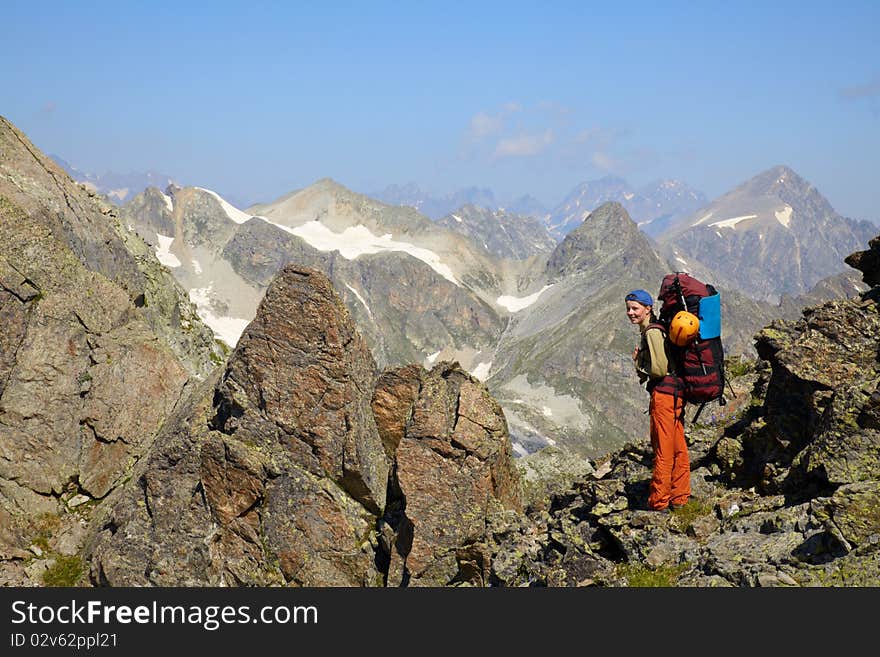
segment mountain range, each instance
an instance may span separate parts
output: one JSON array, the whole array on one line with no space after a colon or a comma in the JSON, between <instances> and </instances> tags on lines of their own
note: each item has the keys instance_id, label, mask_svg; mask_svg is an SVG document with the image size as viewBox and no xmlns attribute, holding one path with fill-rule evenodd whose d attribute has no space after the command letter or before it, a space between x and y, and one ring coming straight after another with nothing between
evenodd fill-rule
<instances>
[{"instance_id":1,"label":"mountain range","mask_svg":"<svg viewBox=\"0 0 880 657\"><path fill-rule=\"evenodd\" d=\"M666 271L680 268L682 261L665 258L657 244L641 231L620 203L609 202L592 211L557 245L535 219L471 207L434 222L410 207L391 206L351 191L328 178L269 203L239 210L211 191L197 188L148 189L120 210L121 221L148 242L188 292L202 317L231 349L252 317L267 285L286 263L296 262L318 269L332 281L365 337L379 368L416 362L427 368L442 360L453 360L486 384L504 408L517 453L524 454L555 444L589 455L599 454L645 429L639 412L645 397L631 375L629 357L634 335L622 317L620 300L629 289L658 284ZM753 332L775 316L794 316L804 304L793 295L777 306L750 296L710 269L701 270L722 290L726 347L731 354L749 352ZM811 293L814 298L856 294L855 273L831 275Z\"/></svg>"},{"instance_id":2,"label":"mountain range","mask_svg":"<svg viewBox=\"0 0 880 657\"><path fill-rule=\"evenodd\" d=\"M444 359L455 361L486 384L505 409L517 453L523 455L555 443L587 455L599 454L644 430L638 413L645 395L630 376L631 327L621 320L619 300L628 289L656 285L667 270L689 270L722 290L726 352L754 355L751 339L756 330L774 317L794 317L806 303L855 295L861 288L855 272L840 264L845 256L869 239L871 227L839 217L819 194L789 169L775 167L708 205L701 194L680 183L665 181L637 190L613 176L579 186L557 209L542 218L468 204L434 220L409 205L390 205L325 179L273 201L241 210L214 192L198 187L150 187L120 208L120 221L147 242L179 281L214 334L231 350L252 318L268 284L285 264L294 262L316 268L330 278L355 319L379 368L416 362L427 368ZM386 199L417 204L421 190L413 185L386 190ZM703 235L709 223L714 235L730 236L735 255L725 255L722 243L705 245L693 235ZM788 225L771 213L772 224L736 219L761 214L755 207L775 207ZM759 237L763 229L778 246L763 250L734 246ZM494 203L491 190L474 188L449 201L454 204L468 198ZM760 286L741 274L753 270ZM801 263L801 252L811 254L808 267ZM800 234L820 241L806 245ZM642 219L636 222L624 202Z\"/></svg>"},{"instance_id":3,"label":"mountain range","mask_svg":"<svg viewBox=\"0 0 880 657\"><path fill-rule=\"evenodd\" d=\"M598 180L585 182L577 186L551 213L547 221L549 232L559 239L576 228L593 209L606 202L618 202L625 208L630 216L647 235L655 237L665 231L669 225L695 211L707 202L704 194L679 181L671 180L656 181L638 189L632 187L622 178L615 176L607 176Z\"/></svg>"}]
</instances>

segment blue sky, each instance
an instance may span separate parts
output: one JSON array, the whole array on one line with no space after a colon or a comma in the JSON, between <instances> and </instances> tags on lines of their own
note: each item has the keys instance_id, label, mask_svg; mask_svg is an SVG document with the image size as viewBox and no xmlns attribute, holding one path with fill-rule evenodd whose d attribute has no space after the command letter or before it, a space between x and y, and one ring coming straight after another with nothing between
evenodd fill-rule
<instances>
[{"instance_id":1,"label":"blue sky","mask_svg":"<svg viewBox=\"0 0 880 657\"><path fill-rule=\"evenodd\" d=\"M842 215L880 221L880 2L629 2L612 9L609 2L214 2L7 2L3 4L4 33L0 45L0 111L42 149L88 172L155 170L241 200L268 201L327 176L360 193L414 181L433 194L446 194L467 186L490 187L503 200L529 193L552 208L578 183L616 173L638 186L660 178L680 179L714 198L773 165L786 164L810 181Z\"/></svg>"}]
</instances>

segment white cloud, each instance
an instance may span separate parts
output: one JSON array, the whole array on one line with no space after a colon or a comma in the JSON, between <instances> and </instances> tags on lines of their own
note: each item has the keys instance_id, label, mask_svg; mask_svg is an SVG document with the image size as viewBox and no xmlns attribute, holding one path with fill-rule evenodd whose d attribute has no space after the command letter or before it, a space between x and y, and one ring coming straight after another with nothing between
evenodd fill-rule
<instances>
[{"instance_id":1,"label":"white cloud","mask_svg":"<svg viewBox=\"0 0 880 657\"><path fill-rule=\"evenodd\" d=\"M613 171L616 167L614 160L607 153L601 152L594 152L591 158L593 165L599 169L606 171Z\"/></svg>"},{"instance_id":2,"label":"white cloud","mask_svg":"<svg viewBox=\"0 0 880 657\"><path fill-rule=\"evenodd\" d=\"M864 83L844 88L840 92L841 96L848 100L856 100L866 98L880 97L880 75L876 75L871 79Z\"/></svg>"},{"instance_id":3,"label":"white cloud","mask_svg":"<svg viewBox=\"0 0 880 657\"><path fill-rule=\"evenodd\" d=\"M521 135L516 137L501 139L497 145L494 154L495 158L531 156L539 154L554 142L554 134L552 129L547 129L543 133L535 135Z\"/></svg>"},{"instance_id":4,"label":"white cloud","mask_svg":"<svg viewBox=\"0 0 880 657\"><path fill-rule=\"evenodd\" d=\"M574 142L580 144L586 143L596 139L603 134L599 128L594 127L592 128L584 129L577 133L574 138Z\"/></svg>"},{"instance_id":5,"label":"white cloud","mask_svg":"<svg viewBox=\"0 0 880 657\"><path fill-rule=\"evenodd\" d=\"M516 113L522 112L523 108L520 103L511 101L503 105L497 113L493 114L481 111L472 117L470 121L468 130L466 134L467 141L474 143L496 136L504 132L507 118Z\"/></svg>"},{"instance_id":6,"label":"white cloud","mask_svg":"<svg viewBox=\"0 0 880 657\"><path fill-rule=\"evenodd\" d=\"M503 129L503 120L501 116L492 116L481 112L471 118L468 134L469 138L474 141L478 141L498 133Z\"/></svg>"}]
</instances>

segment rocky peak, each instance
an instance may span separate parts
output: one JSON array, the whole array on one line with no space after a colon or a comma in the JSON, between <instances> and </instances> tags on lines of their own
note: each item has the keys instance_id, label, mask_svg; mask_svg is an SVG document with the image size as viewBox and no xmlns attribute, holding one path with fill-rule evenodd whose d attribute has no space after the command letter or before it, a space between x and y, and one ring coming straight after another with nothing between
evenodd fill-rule
<instances>
[{"instance_id":1,"label":"rocky peak","mask_svg":"<svg viewBox=\"0 0 880 657\"><path fill-rule=\"evenodd\" d=\"M619 202L607 202L597 208L574 230L565 236L562 242L555 248L548 261L546 269L548 277L562 276L589 269L600 263L615 259L626 261L636 257L639 252L654 252L646 237L632 220L624 207Z\"/></svg>"},{"instance_id":2,"label":"rocky peak","mask_svg":"<svg viewBox=\"0 0 880 657\"><path fill-rule=\"evenodd\" d=\"M578 185L572 193L569 198L580 197L590 197L598 195L609 197L623 193L630 192L631 188L627 181L618 176L612 175L607 175L597 180L584 182Z\"/></svg>"},{"instance_id":3,"label":"rocky peak","mask_svg":"<svg viewBox=\"0 0 880 657\"><path fill-rule=\"evenodd\" d=\"M282 440L291 451L293 463L318 476L327 476L376 514L384 507L388 467L365 393L373 388L376 375L374 359L328 279L320 272L289 264L280 271L268 289L253 321L247 326L230 358L217 398L218 410L211 424L224 434L233 435L245 430L261 440Z\"/></svg>"},{"instance_id":4,"label":"rocky peak","mask_svg":"<svg viewBox=\"0 0 880 657\"><path fill-rule=\"evenodd\" d=\"M777 165L757 175L737 188L733 193L745 193L755 196L767 196L777 198L798 210L805 207L821 214L835 214L829 202L820 194L816 188L790 168L784 165Z\"/></svg>"},{"instance_id":5,"label":"rocky peak","mask_svg":"<svg viewBox=\"0 0 880 657\"><path fill-rule=\"evenodd\" d=\"M557 244L546 229L543 223L537 219L505 210L492 210L468 203L436 222L440 226L467 237L475 244L480 245L496 257L522 260L534 255L550 252Z\"/></svg>"},{"instance_id":6,"label":"rocky peak","mask_svg":"<svg viewBox=\"0 0 880 657\"><path fill-rule=\"evenodd\" d=\"M0 472L0 512L5 530L0 538L0 549L27 540L39 514L65 514L85 502L96 504L121 488L130 476L132 464L148 452L160 430L188 389L210 374L222 356L185 295L140 238L120 226L115 208L74 182L7 121L0 119L0 315L5 323L0 342L0 451L4 456ZM67 528L76 535L78 522L73 518ZM71 550L71 535L58 549Z\"/></svg>"}]
</instances>

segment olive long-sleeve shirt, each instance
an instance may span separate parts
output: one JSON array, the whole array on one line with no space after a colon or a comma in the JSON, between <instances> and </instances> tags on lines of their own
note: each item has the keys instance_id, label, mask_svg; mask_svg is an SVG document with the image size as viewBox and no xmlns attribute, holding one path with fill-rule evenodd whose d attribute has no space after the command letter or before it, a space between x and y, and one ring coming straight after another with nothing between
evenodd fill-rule
<instances>
[{"instance_id":1,"label":"olive long-sleeve shirt","mask_svg":"<svg viewBox=\"0 0 880 657\"><path fill-rule=\"evenodd\" d=\"M669 374L669 356L666 344L662 330L655 328L647 329L652 319L648 316L639 326L641 334L641 342L636 354L635 363L640 382L650 379L659 379Z\"/></svg>"}]
</instances>

